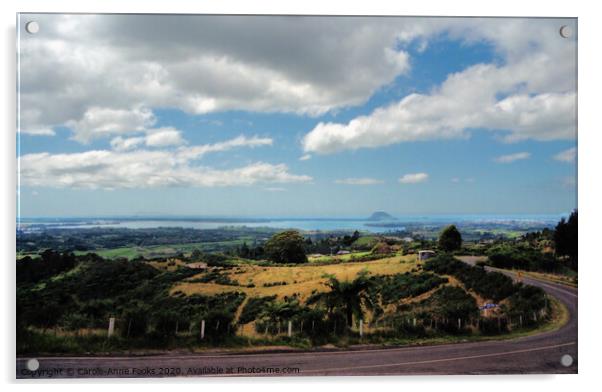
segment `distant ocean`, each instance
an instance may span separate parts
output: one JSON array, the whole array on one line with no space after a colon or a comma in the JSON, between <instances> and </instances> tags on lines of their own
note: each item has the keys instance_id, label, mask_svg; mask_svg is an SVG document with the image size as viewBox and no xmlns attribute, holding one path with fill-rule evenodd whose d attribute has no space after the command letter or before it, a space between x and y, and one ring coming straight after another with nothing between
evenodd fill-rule
<instances>
[{"instance_id":1,"label":"distant ocean","mask_svg":"<svg viewBox=\"0 0 602 392\"><path fill-rule=\"evenodd\" d=\"M255 218L169 217L96 217L74 218L23 218L17 221L17 229L25 231L56 228L68 229L103 228L124 228L137 229L167 227L176 227L200 229L214 229L222 227L266 227L280 229L288 228L309 231L354 230L367 231L378 233L394 230L403 230L405 224L441 225L448 223L461 224L465 223L496 224L502 225L517 224L539 226L551 226L558 222L560 218L569 214L531 214L529 215L413 215L397 216L395 221L383 222L371 221L365 218ZM395 223L394 227L390 226L377 226L382 223Z\"/></svg>"}]
</instances>

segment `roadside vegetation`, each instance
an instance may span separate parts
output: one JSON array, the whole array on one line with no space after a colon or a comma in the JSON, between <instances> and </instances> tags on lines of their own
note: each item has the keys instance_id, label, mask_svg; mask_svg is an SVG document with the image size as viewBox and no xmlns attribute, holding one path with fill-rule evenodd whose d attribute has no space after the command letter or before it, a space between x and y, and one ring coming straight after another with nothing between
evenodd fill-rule
<instances>
[{"instance_id":1,"label":"roadside vegetation","mask_svg":"<svg viewBox=\"0 0 602 392\"><path fill-rule=\"evenodd\" d=\"M42 249L17 260L17 353L98 353L174 349L201 350L211 347L221 348L278 345L306 348L328 345L344 346L361 343L384 344L407 344L511 336L549 327L557 322L561 309L541 289L515 282L504 274L484 270L484 265L525 270L541 274L576 274L576 255L571 244L577 220L576 213L553 230L534 232L527 236L479 244L465 242L457 226L443 227L437 240L413 239L391 235L364 235L358 231L345 234L315 233L308 235L294 231L282 231L258 238L246 239L211 252L196 247L169 257L104 258L94 252ZM454 257L469 252L485 256L481 265L471 266ZM434 249L438 255L423 261L416 259L420 249ZM109 319L115 319L112 336L108 337ZM566 241L558 250L558 241ZM44 244L53 242L47 237Z\"/></svg>"}]
</instances>

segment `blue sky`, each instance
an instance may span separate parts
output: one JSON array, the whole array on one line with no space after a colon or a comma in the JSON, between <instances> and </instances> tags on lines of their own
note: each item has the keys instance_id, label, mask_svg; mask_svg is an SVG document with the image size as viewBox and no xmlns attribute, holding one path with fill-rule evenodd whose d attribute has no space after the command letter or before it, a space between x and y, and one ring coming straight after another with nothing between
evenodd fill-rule
<instances>
[{"instance_id":1,"label":"blue sky","mask_svg":"<svg viewBox=\"0 0 602 392\"><path fill-rule=\"evenodd\" d=\"M557 28L568 24L576 31L575 20L389 18L385 20L354 18L328 20L272 18L217 21L221 35L203 42L187 41L189 35L215 19L172 21L177 27L170 43L148 37L157 21L133 17L36 15L42 27L38 35L21 34L20 182L19 203L21 216L183 215L256 216L363 216L379 209L395 214L562 214L576 208L575 38L560 38ZM73 26L88 29L77 37L72 36Z\"/></svg>"}]
</instances>

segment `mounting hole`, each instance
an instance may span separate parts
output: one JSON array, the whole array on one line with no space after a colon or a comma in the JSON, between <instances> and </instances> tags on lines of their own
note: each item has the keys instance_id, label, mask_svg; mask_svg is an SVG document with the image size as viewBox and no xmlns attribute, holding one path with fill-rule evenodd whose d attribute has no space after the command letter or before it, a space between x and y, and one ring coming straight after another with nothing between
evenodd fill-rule
<instances>
[{"instance_id":1,"label":"mounting hole","mask_svg":"<svg viewBox=\"0 0 602 392\"><path fill-rule=\"evenodd\" d=\"M571 355L566 354L562 356L560 361L563 366L568 367L572 365L573 363L573 359Z\"/></svg>"},{"instance_id":2,"label":"mounting hole","mask_svg":"<svg viewBox=\"0 0 602 392\"><path fill-rule=\"evenodd\" d=\"M571 37L573 32L571 27L567 25L562 25L559 31L560 36L564 38L569 38Z\"/></svg>"},{"instance_id":3,"label":"mounting hole","mask_svg":"<svg viewBox=\"0 0 602 392\"><path fill-rule=\"evenodd\" d=\"M34 21L29 21L31 22L27 22L25 26L26 31L31 34L35 34L39 32L39 25L38 23Z\"/></svg>"},{"instance_id":4,"label":"mounting hole","mask_svg":"<svg viewBox=\"0 0 602 392\"><path fill-rule=\"evenodd\" d=\"M33 358L31 359L29 359L26 364L27 369L31 371L35 371L38 370L39 366L39 362L37 359Z\"/></svg>"}]
</instances>

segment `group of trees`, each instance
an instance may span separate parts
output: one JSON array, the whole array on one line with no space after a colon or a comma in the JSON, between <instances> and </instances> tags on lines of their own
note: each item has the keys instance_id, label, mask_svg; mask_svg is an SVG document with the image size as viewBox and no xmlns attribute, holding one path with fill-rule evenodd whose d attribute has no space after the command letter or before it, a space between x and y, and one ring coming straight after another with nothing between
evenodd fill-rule
<instances>
[{"instance_id":1,"label":"group of trees","mask_svg":"<svg viewBox=\"0 0 602 392\"><path fill-rule=\"evenodd\" d=\"M497 244L486 251L491 266L499 268L520 269L532 271L557 272L561 272L563 265L557 261L551 253L544 253L539 249L528 246L509 244Z\"/></svg>"},{"instance_id":2,"label":"group of trees","mask_svg":"<svg viewBox=\"0 0 602 392\"><path fill-rule=\"evenodd\" d=\"M575 209L567 219L562 218L553 230L545 228L541 231L528 233L515 241L505 241L501 243L497 243L488 249L486 253L492 265L501 268L515 268L551 272L561 272L565 265L576 271L578 255L578 213ZM438 248L445 252L453 253L462 249L462 236L454 224L443 229L438 240Z\"/></svg>"},{"instance_id":3,"label":"group of trees","mask_svg":"<svg viewBox=\"0 0 602 392\"><path fill-rule=\"evenodd\" d=\"M34 283L64 271L66 271L74 267L76 263L76 259L73 253L69 252L61 253L51 250L46 250L41 253L39 258L33 258L26 256L17 263L16 272L17 282L29 282Z\"/></svg>"},{"instance_id":4,"label":"group of trees","mask_svg":"<svg viewBox=\"0 0 602 392\"><path fill-rule=\"evenodd\" d=\"M309 237L306 238L297 231L293 230L287 230L274 235L262 245L248 247L245 242L238 250L238 256L245 258L257 259L263 257L275 263L284 264L298 264L307 262L307 253L321 250L327 253L337 251L344 246L348 247L360 237L360 233L356 231L351 235L347 235L336 237L323 238L315 242Z\"/></svg>"},{"instance_id":5,"label":"group of trees","mask_svg":"<svg viewBox=\"0 0 602 392\"><path fill-rule=\"evenodd\" d=\"M568 257L571 267L575 270L577 270L578 240L578 214L576 209L569 216L568 220L562 218L555 228L554 237L555 249L556 255L563 257Z\"/></svg>"}]
</instances>

